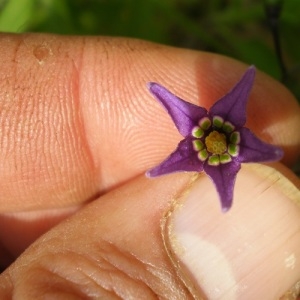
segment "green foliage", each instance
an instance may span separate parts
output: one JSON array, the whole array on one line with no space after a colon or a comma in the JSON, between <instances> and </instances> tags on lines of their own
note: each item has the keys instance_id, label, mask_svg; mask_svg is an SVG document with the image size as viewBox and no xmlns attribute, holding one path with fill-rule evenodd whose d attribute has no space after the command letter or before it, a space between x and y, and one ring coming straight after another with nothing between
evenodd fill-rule
<instances>
[{"instance_id":1,"label":"green foliage","mask_svg":"<svg viewBox=\"0 0 300 300\"><path fill-rule=\"evenodd\" d=\"M49 32L63 34L98 35L106 35L134 37L177 46L209 51L227 55L256 66L278 79L282 76L272 38L272 34L268 25L269 21L266 16L265 5L269 5L271 12L280 12L276 7L281 9L279 28L279 35L283 51L283 60L287 66L289 76L286 83L300 99L299 79L300 75L300 42L298 38L300 30L300 21L299 17L300 5L300 0L157 0L4 0L0 1L0 31L23 32L29 31L40 32Z\"/></svg>"},{"instance_id":2,"label":"green foliage","mask_svg":"<svg viewBox=\"0 0 300 300\"><path fill-rule=\"evenodd\" d=\"M27 29L26 23L27 25L33 14L33 0L11 0L9 1L0 1L0 30L8 32L21 32Z\"/></svg>"}]
</instances>

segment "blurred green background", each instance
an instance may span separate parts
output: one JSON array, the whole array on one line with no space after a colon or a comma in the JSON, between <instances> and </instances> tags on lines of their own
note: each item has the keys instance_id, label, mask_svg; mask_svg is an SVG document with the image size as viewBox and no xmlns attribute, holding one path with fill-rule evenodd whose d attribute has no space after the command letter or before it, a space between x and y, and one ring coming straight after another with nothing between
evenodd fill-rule
<instances>
[{"instance_id":1,"label":"blurred green background","mask_svg":"<svg viewBox=\"0 0 300 300\"><path fill-rule=\"evenodd\" d=\"M139 38L176 46L209 51L227 55L256 66L279 80L283 78L285 83L300 100L300 70L299 66L300 56L300 0L151 0L0 0L0 30L12 32L47 32L63 34L100 35L125 36ZM276 53L273 36L277 23L279 29L278 34L281 47L284 66L280 66L279 57ZM270 28L273 23L273 32Z\"/></svg>"}]
</instances>

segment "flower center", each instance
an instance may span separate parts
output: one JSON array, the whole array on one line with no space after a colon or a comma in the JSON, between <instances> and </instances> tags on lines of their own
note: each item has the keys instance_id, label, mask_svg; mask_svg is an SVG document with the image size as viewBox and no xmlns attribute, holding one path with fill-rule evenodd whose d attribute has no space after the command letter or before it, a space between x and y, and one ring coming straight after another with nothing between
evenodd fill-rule
<instances>
[{"instance_id":1,"label":"flower center","mask_svg":"<svg viewBox=\"0 0 300 300\"><path fill-rule=\"evenodd\" d=\"M239 131L234 131L235 128L233 124L228 121L224 121L222 117L218 116L214 116L212 120L207 117L200 119L198 123L192 130L191 134L193 138L192 144L193 148L197 153L199 160L203 162L207 161L208 165L215 166L222 164L226 164L231 162L233 158L239 156L241 136Z\"/></svg>"},{"instance_id":2,"label":"flower center","mask_svg":"<svg viewBox=\"0 0 300 300\"><path fill-rule=\"evenodd\" d=\"M205 139L205 143L207 150L213 154L220 154L224 153L227 149L227 146L226 137L224 134L220 133L217 131L212 131Z\"/></svg>"}]
</instances>

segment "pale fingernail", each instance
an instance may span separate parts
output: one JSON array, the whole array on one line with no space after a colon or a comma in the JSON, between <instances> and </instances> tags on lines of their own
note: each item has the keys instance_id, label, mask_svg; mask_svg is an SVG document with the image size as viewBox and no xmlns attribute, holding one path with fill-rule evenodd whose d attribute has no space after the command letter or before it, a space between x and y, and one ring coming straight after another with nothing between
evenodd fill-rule
<instances>
[{"instance_id":1,"label":"pale fingernail","mask_svg":"<svg viewBox=\"0 0 300 300\"><path fill-rule=\"evenodd\" d=\"M202 296L211 300L216 299L280 299L300 278L300 207L296 202L300 202L300 191L286 178L280 173L269 167L260 165L254 165L242 168L238 175L235 188L233 208L225 214L221 212L218 196L208 177L202 174L185 194L178 198L172 212L165 223L166 243L170 256L177 265L183 278L187 281L187 285L193 293Z\"/></svg>"}]
</instances>

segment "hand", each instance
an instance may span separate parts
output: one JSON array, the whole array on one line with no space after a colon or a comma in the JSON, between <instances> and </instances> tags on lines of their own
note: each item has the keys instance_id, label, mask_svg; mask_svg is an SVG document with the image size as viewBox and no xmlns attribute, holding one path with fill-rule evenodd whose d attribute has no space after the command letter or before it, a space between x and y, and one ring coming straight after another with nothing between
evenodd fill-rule
<instances>
[{"instance_id":1,"label":"hand","mask_svg":"<svg viewBox=\"0 0 300 300\"><path fill-rule=\"evenodd\" d=\"M182 173L154 179L146 179L143 172L162 160L177 144L181 138L173 126L172 122L146 89L146 82L156 81L170 87L176 94L207 108L234 85L246 67L239 62L217 55L173 48L130 39L88 37L63 37L51 35L3 35L1 37L0 106L1 154L0 158L1 262L4 268L13 262L0 276L0 298L38 299L45 295L63 299L84 298L123 299L186 299L203 296L212 299L278 299L300 279L300 202L299 181L288 168L298 158L300 146L300 109L293 97L284 87L262 73L258 74L248 107L248 126L263 140L283 147L285 152L284 165L244 165L237 179L233 208L226 214L221 214L217 193L204 174Z\"/></svg>"}]
</instances>

